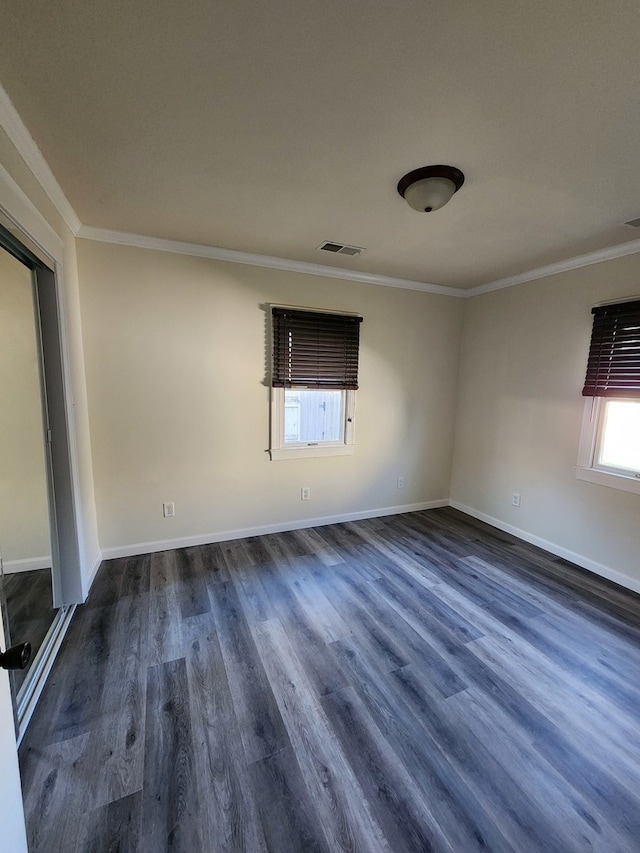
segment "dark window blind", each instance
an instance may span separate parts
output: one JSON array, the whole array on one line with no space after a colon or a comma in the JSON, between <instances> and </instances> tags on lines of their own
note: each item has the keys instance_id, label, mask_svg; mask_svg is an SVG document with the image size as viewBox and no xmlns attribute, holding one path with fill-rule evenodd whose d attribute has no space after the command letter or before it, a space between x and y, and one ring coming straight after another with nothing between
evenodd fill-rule
<instances>
[{"instance_id":1,"label":"dark window blind","mask_svg":"<svg viewBox=\"0 0 640 853\"><path fill-rule=\"evenodd\" d=\"M640 300L593 307L594 319L585 384L582 392L584 396L624 397L640 398Z\"/></svg>"},{"instance_id":2,"label":"dark window blind","mask_svg":"<svg viewBox=\"0 0 640 853\"><path fill-rule=\"evenodd\" d=\"M308 386L314 388L339 389L358 389L359 330L362 317L274 307L272 311L273 345L272 386L277 387Z\"/></svg>"}]
</instances>

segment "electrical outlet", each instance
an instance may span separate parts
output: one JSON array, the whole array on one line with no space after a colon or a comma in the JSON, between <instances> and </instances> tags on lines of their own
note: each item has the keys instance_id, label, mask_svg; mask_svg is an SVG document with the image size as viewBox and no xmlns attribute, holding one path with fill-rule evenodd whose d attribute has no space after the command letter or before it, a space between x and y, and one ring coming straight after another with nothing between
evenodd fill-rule
<instances>
[{"instance_id":1,"label":"electrical outlet","mask_svg":"<svg viewBox=\"0 0 640 853\"><path fill-rule=\"evenodd\" d=\"M303 501L310 500L310 488L308 487L302 487L301 490L301 500Z\"/></svg>"},{"instance_id":2,"label":"electrical outlet","mask_svg":"<svg viewBox=\"0 0 640 853\"><path fill-rule=\"evenodd\" d=\"M516 492L512 493L512 505L515 507L520 507L521 501L521 497L520 493L514 493Z\"/></svg>"},{"instance_id":3,"label":"electrical outlet","mask_svg":"<svg viewBox=\"0 0 640 853\"><path fill-rule=\"evenodd\" d=\"M163 505L163 516L166 518L175 517L175 502L164 502Z\"/></svg>"},{"instance_id":4,"label":"electrical outlet","mask_svg":"<svg viewBox=\"0 0 640 853\"><path fill-rule=\"evenodd\" d=\"M405 484L405 480L404 476L401 476L397 478L397 488L400 489L404 488Z\"/></svg>"}]
</instances>

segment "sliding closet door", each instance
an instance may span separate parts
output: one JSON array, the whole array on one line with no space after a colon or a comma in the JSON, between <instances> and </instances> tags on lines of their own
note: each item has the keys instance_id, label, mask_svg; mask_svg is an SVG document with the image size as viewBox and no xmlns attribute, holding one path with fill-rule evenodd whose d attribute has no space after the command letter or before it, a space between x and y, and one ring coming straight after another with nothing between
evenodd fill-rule
<instances>
[{"instance_id":1,"label":"sliding closet door","mask_svg":"<svg viewBox=\"0 0 640 853\"><path fill-rule=\"evenodd\" d=\"M2 556L3 576L0 582L0 602L4 617L5 647L29 641L32 652L26 668L11 670L10 677L16 703L56 615L53 599L53 567L57 565L56 539L51 526L52 511L48 451L48 419L45 405L39 319L34 271L4 249L0 249L0 426L0 549Z\"/></svg>"},{"instance_id":2,"label":"sliding closet door","mask_svg":"<svg viewBox=\"0 0 640 853\"><path fill-rule=\"evenodd\" d=\"M82 600L79 537L75 503L77 492L73 475L72 410L67 387L61 295L54 271L55 263L0 211L0 391L3 404L0 408L0 546L4 559L4 581L0 582L0 602L5 620L2 649L21 643L30 643L33 651L27 664L27 655L11 658L12 667L24 662L25 670L12 668L11 678L20 737L24 731L68 625L74 604Z\"/></svg>"}]
</instances>

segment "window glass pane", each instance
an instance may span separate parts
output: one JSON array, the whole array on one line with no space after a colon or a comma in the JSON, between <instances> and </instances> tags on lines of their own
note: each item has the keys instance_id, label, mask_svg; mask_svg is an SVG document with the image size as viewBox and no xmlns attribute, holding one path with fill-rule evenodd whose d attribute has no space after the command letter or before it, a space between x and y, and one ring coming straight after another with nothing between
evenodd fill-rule
<instances>
[{"instance_id":1,"label":"window glass pane","mask_svg":"<svg viewBox=\"0 0 640 853\"><path fill-rule=\"evenodd\" d=\"M294 388L285 390L284 443L299 443L337 441L343 440L344 417L344 391L324 390L307 390Z\"/></svg>"},{"instance_id":2,"label":"window glass pane","mask_svg":"<svg viewBox=\"0 0 640 853\"><path fill-rule=\"evenodd\" d=\"M634 471L640 471L640 401L626 401L608 400L606 404L599 460L599 464L607 466L626 469Z\"/></svg>"}]
</instances>

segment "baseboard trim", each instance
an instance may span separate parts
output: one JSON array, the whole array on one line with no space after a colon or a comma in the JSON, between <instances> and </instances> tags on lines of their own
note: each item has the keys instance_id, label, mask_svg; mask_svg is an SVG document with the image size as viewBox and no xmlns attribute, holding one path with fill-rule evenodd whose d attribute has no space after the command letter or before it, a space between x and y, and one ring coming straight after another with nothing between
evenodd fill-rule
<instances>
[{"instance_id":1,"label":"baseboard trim","mask_svg":"<svg viewBox=\"0 0 640 853\"><path fill-rule=\"evenodd\" d=\"M461 503L451 499L450 506L462 512L525 541L581 567L620 586L640 594L640 580L636 580L618 571L535 535Z\"/></svg>"},{"instance_id":2,"label":"baseboard trim","mask_svg":"<svg viewBox=\"0 0 640 853\"><path fill-rule=\"evenodd\" d=\"M83 579L82 587L83 601L86 601L90 590L94 580L103 560L103 553L99 550L95 555L89 569L88 576Z\"/></svg>"},{"instance_id":3,"label":"baseboard trim","mask_svg":"<svg viewBox=\"0 0 640 853\"><path fill-rule=\"evenodd\" d=\"M26 558L17 560L7 561L3 561L3 573L10 574L51 568L51 556L42 556L40 557Z\"/></svg>"},{"instance_id":4,"label":"baseboard trim","mask_svg":"<svg viewBox=\"0 0 640 853\"><path fill-rule=\"evenodd\" d=\"M412 512L447 506L450 504L447 498L393 507L388 507L314 518L291 521L238 529L221 531L179 538L104 548L101 555L103 560L140 555L174 549L249 537L338 523Z\"/></svg>"}]
</instances>

